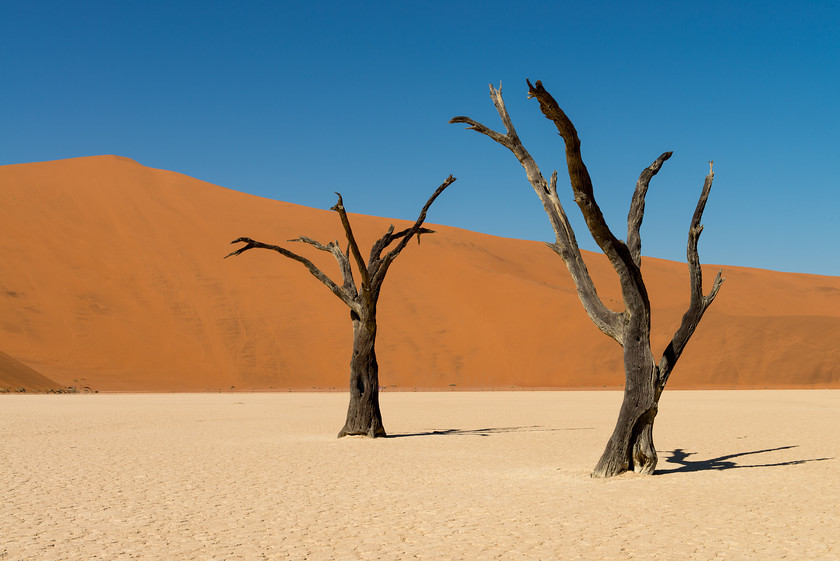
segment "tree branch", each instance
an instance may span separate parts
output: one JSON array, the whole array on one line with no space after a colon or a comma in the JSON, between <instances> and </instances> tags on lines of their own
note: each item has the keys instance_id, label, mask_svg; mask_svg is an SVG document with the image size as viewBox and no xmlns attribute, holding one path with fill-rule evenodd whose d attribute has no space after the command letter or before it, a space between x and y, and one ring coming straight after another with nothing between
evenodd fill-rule
<instances>
[{"instance_id":1,"label":"tree branch","mask_svg":"<svg viewBox=\"0 0 840 561\"><path fill-rule=\"evenodd\" d=\"M640 305L647 305L648 298L645 286L638 267L634 261L629 250L625 244L614 236L607 224L602 212L595 199L590 175L582 159L580 148L580 140L573 124L539 80L533 86L528 79L529 98L536 98L545 117L553 122L564 141L568 172L576 202L580 208L589 230L597 244L607 256L620 278L626 306L636 308L637 299ZM633 309L632 313L638 313L638 309Z\"/></svg>"},{"instance_id":2,"label":"tree branch","mask_svg":"<svg viewBox=\"0 0 840 561\"><path fill-rule=\"evenodd\" d=\"M350 250L359 269L362 280L362 296L367 299L370 291L370 279L368 271L363 259L354 235L345 209L343 205L343 200L340 193L336 193L338 197L337 203L330 209L338 213L347 238Z\"/></svg>"},{"instance_id":3,"label":"tree branch","mask_svg":"<svg viewBox=\"0 0 840 561\"><path fill-rule=\"evenodd\" d=\"M393 241L394 224L391 224L385 234L380 239L375 242L371 248L368 264L370 264L380 259L381 252Z\"/></svg>"},{"instance_id":4,"label":"tree branch","mask_svg":"<svg viewBox=\"0 0 840 561\"><path fill-rule=\"evenodd\" d=\"M386 234L390 239L379 251L384 250L393 241L400 239L398 245L388 253L380 261L377 253L377 259L375 263L373 260L373 251L371 255L371 267L376 263L376 270L371 272L373 276L372 284L377 286L381 285L388 268L393 261L405 247L413 236L417 234L419 239L419 234L424 233L432 233L433 231L422 227L429 209L434 202L443 192L450 185L457 179L450 174L438 188L433 193L422 208L420 214L415 222L411 227L396 234L390 234L393 230L393 225Z\"/></svg>"},{"instance_id":5,"label":"tree branch","mask_svg":"<svg viewBox=\"0 0 840 561\"><path fill-rule=\"evenodd\" d=\"M467 130L474 130L486 136L512 150L512 147L507 136L489 128L482 124L464 116L456 116L449 121L450 124L461 123L468 124Z\"/></svg>"},{"instance_id":6,"label":"tree branch","mask_svg":"<svg viewBox=\"0 0 840 561\"><path fill-rule=\"evenodd\" d=\"M400 253L414 235L420 233L421 227L425 220L428 210L434 202L443 192L451 184L456 181L456 178L450 174L438 188L433 193L422 208L420 213L414 224L409 228L399 233L394 235L394 239L402 238L398 245L388 253L388 257L392 260ZM430 229L428 232L432 232Z\"/></svg>"},{"instance_id":7,"label":"tree branch","mask_svg":"<svg viewBox=\"0 0 840 561\"><path fill-rule=\"evenodd\" d=\"M641 267L641 246L640 229L644 215L645 205L645 197L648 189L649 183L653 176L657 174L664 162L670 158L673 153L669 151L664 153L647 168L643 170L637 182L627 219L628 226L627 245L633 259L637 267Z\"/></svg>"},{"instance_id":8,"label":"tree branch","mask_svg":"<svg viewBox=\"0 0 840 561\"><path fill-rule=\"evenodd\" d=\"M240 243L245 243L246 245L227 255L225 257L237 256L251 249L265 249L277 252L286 257L296 261L304 265L314 277L325 285L339 298L354 311L361 314L361 306L352 295L341 288L309 260L279 246L262 243L246 237L241 237L231 242L231 244ZM327 251L330 251L316 242L312 244L320 247Z\"/></svg>"},{"instance_id":9,"label":"tree branch","mask_svg":"<svg viewBox=\"0 0 840 561\"><path fill-rule=\"evenodd\" d=\"M353 276L352 269L349 259L349 255L342 252L337 240L331 242L325 246L314 240L305 236L294 239L288 241L293 242L302 242L312 245L318 249L332 254L338 263L343 280L343 288L351 297L355 299L358 293Z\"/></svg>"},{"instance_id":10,"label":"tree branch","mask_svg":"<svg viewBox=\"0 0 840 561\"><path fill-rule=\"evenodd\" d=\"M719 270L708 295L704 296L702 290L702 269L699 261L698 246L699 237L703 229L701 223L702 217L714 177L711 161L710 170L705 179L703 188L693 216L689 230L687 249L687 256L690 279L690 293L691 297L689 307L684 315L680 326L665 351L659 363L659 373L660 384L663 389L676 363L706 310L714 300L723 282L722 271Z\"/></svg>"},{"instance_id":11,"label":"tree branch","mask_svg":"<svg viewBox=\"0 0 840 561\"><path fill-rule=\"evenodd\" d=\"M503 100L501 92L490 85L490 96L506 130L505 135L492 130L484 125L466 117L454 117L449 123L466 123L470 125L468 129L482 133L508 149L514 154L525 170L527 178L542 202L556 236L555 244L546 244L563 259L576 285L579 297L587 313L594 323L606 334L623 344L623 326L622 315L611 310L604 305L599 296L583 259L573 231L557 194L557 176L556 171L552 174L551 183L547 183L533 158L524 147L516 132Z\"/></svg>"},{"instance_id":12,"label":"tree branch","mask_svg":"<svg viewBox=\"0 0 840 561\"><path fill-rule=\"evenodd\" d=\"M406 229L396 233L393 233L393 226L392 224L388 231L372 246L370 256L369 263L375 260L381 258L381 252L396 240L402 238L410 233L411 229ZM420 228L417 232L418 245L420 239L420 235L433 233L436 231L426 228Z\"/></svg>"}]
</instances>

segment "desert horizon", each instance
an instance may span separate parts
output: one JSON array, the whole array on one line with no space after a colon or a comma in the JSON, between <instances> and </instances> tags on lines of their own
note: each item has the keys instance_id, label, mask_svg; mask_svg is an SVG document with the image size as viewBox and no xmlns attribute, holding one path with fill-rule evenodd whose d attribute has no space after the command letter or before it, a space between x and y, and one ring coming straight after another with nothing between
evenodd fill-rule
<instances>
[{"instance_id":1,"label":"desert horizon","mask_svg":"<svg viewBox=\"0 0 840 561\"><path fill-rule=\"evenodd\" d=\"M0 256L6 266L0 284L0 389L38 391L74 387L82 391L140 392L346 390L352 330L344 306L298 264L268 252L254 252L226 260L231 240L244 235L274 244L303 235L325 242L342 237L336 213L248 195L114 155L0 166L2 190ZM388 274L379 307L378 353L381 385L387 391L434 390L620 388L624 381L620 348L596 329L583 311L563 262L540 242L503 238L432 224L433 233L408 246ZM840 278L723 265L724 286L686 349L669 384L670 389L840 388ZM686 264L644 257L642 267L652 302L654 352L660 352L677 327L689 299ZM583 252L600 294L612 309L622 309L617 280L604 255ZM354 213L354 200L344 201L363 250L393 223L399 227L415 217L393 220ZM294 248L334 275L334 262L301 244ZM721 266L703 265L707 285ZM418 209L428 193L417 193Z\"/></svg>"}]
</instances>

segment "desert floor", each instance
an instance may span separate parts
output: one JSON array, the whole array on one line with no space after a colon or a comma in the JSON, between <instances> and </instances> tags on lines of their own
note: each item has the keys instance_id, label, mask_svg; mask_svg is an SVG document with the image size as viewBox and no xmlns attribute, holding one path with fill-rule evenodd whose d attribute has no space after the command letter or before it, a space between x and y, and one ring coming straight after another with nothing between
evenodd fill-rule
<instances>
[{"instance_id":1,"label":"desert floor","mask_svg":"<svg viewBox=\"0 0 840 561\"><path fill-rule=\"evenodd\" d=\"M588 478L611 431L621 398L620 392L565 392L383 393L383 416L390 439L334 438L342 425L348 396L342 393L0 395L0 529L0 559L19 560L383 559L502 560L746 559L840 560L840 390L766 391L669 391L663 396L654 434L661 459L655 476L626 475L606 481Z\"/></svg>"}]
</instances>

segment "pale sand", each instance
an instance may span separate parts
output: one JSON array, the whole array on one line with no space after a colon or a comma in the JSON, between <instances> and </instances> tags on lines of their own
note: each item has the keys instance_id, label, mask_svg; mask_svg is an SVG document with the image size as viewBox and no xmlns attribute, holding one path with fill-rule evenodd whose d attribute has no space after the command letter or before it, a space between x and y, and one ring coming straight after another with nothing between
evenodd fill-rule
<instances>
[{"instance_id":1,"label":"pale sand","mask_svg":"<svg viewBox=\"0 0 840 561\"><path fill-rule=\"evenodd\" d=\"M655 437L660 456L659 475L593 480L588 477L611 431L621 396L616 392L383 393L384 424L394 439L335 439L345 413L347 394L247 394L49 395L0 397L1 466L4 483L0 489L0 558L9 560L112 559L184 560L231 559L384 559L509 560L742 559L835 560L840 558L840 391L835 390L781 391L670 391L663 397ZM677 448L691 454L681 463L669 459Z\"/></svg>"}]
</instances>

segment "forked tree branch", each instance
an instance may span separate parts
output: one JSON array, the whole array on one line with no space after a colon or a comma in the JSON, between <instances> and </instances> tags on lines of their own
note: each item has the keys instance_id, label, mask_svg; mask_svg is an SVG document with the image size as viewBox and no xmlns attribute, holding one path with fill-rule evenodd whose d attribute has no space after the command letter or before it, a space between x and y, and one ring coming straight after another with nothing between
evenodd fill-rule
<instances>
[{"instance_id":1,"label":"forked tree branch","mask_svg":"<svg viewBox=\"0 0 840 561\"><path fill-rule=\"evenodd\" d=\"M352 269L349 259L349 244L347 253L342 252L339 245L338 240L331 242L325 246L314 240L305 236L300 237L288 241L293 242L300 242L312 245L318 249L332 254L335 258L339 265L340 270L344 282L343 289L354 299L357 297L358 293L353 276Z\"/></svg>"},{"instance_id":2,"label":"forked tree branch","mask_svg":"<svg viewBox=\"0 0 840 561\"><path fill-rule=\"evenodd\" d=\"M421 227L425 220L428 210L442 192L457 179L450 174L444 181L433 193L422 208L420 213L414 224L409 228L394 237L403 237L398 245L388 253L392 260L401 252L414 235L420 233Z\"/></svg>"},{"instance_id":3,"label":"forked tree branch","mask_svg":"<svg viewBox=\"0 0 840 561\"><path fill-rule=\"evenodd\" d=\"M372 282L377 293L390 265L405 247L414 235L418 235L422 233L432 233L433 231L422 227L429 209L434 202L448 186L457 180L450 174L444 181L433 193L422 208L420 213L414 224L409 228L396 234L391 234L393 225L386 235L390 238L387 243L383 245L379 251L386 249L389 244L397 239L401 239L397 246L380 259L378 254L375 262L372 250L370 262Z\"/></svg>"},{"instance_id":4,"label":"forked tree branch","mask_svg":"<svg viewBox=\"0 0 840 561\"><path fill-rule=\"evenodd\" d=\"M238 255L250 249L258 248L271 250L301 263L320 281L354 311L360 315L375 316L375 307L381 286L390 263L397 257L413 236L430 233L434 230L422 227L429 209L436 198L457 179L450 175L434 192L423 207L418 218L410 228L394 233L393 224L388 230L372 247L369 264L365 265L344 206L342 197L338 192L338 202L330 209L338 212L348 243L346 250L342 252L337 240L325 245L311 238L304 236L288 241L306 243L321 251L331 253L339 264L344 286L340 287L309 260L280 246L262 243L246 237L239 238L230 243L245 243L246 245L229 254L225 258ZM357 289L354 279L350 258L351 252L363 279L361 289ZM382 258L381 253L392 243L399 240L398 245Z\"/></svg>"},{"instance_id":5,"label":"forked tree branch","mask_svg":"<svg viewBox=\"0 0 840 561\"><path fill-rule=\"evenodd\" d=\"M635 307L635 302L644 306L648 300L646 289L639 268L632 257L629 248L612 233L595 198L591 178L583 161L580 149L581 143L574 125L562 110L557 102L545 89L539 80L533 85L526 79L529 89L529 97L536 98L545 117L553 122L564 141L568 172L576 202L580 208L588 228L594 239L610 261L620 278L626 307ZM631 313L638 313L637 309L630 309Z\"/></svg>"},{"instance_id":6,"label":"forked tree branch","mask_svg":"<svg viewBox=\"0 0 840 561\"><path fill-rule=\"evenodd\" d=\"M381 253L394 239L394 226L392 223L384 235L372 245L369 258L368 263L372 263L376 260L380 259Z\"/></svg>"},{"instance_id":7,"label":"forked tree branch","mask_svg":"<svg viewBox=\"0 0 840 561\"><path fill-rule=\"evenodd\" d=\"M373 261L381 258L381 253L393 242L409 234L410 229L406 229L396 233L393 233L394 226L391 225L388 231L372 246L370 254L369 263ZM418 245L419 243L420 235L434 233L434 230L426 228L420 228L417 232Z\"/></svg>"},{"instance_id":8,"label":"forked tree branch","mask_svg":"<svg viewBox=\"0 0 840 561\"><path fill-rule=\"evenodd\" d=\"M491 98L506 130L506 134L499 133L482 124L467 117L461 116L451 119L449 123L463 123L469 125L468 129L481 133L507 148L514 154L525 170L527 178L542 202L556 236L555 244L546 244L563 259L576 285L579 297L588 315L600 330L615 339L619 344L623 344L623 314L614 312L604 305L599 296L583 259L573 231L557 193L557 176L556 171L552 174L551 183L547 183L533 158L524 147L516 132L503 100L500 86L498 90L489 85Z\"/></svg>"},{"instance_id":9,"label":"forked tree branch","mask_svg":"<svg viewBox=\"0 0 840 561\"><path fill-rule=\"evenodd\" d=\"M350 250L359 269L362 280L362 289L361 291L363 295L369 294L370 290L370 277L366 266L363 259L354 235L344 206L342 197L340 193L336 193L338 200L336 204L330 209L338 213L347 238Z\"/></svg>"},{"instance_id":10,"label":"forked tree branch","mask_svg":"<svg viewBox=\"0 0 840 561\"><path fill-rule=\"evenodd\" d=\"M713 163L709 162L710 166L709 173L705 179L703 188L693 216L689 230L687 248L687 258L690 277L690 306L684 315L680 326L665 351L659 363L659 373L660 384L663 389L675 365L705 312L714 300L723 282L722 271L718 271L709 294L704 296L702 285L702 270L699 259L698 248L698 241L703 228L701 220L714 178Z\"/></svg>"},{"instance_id":11,"label":"forked tree branch","mask_svg":"<svg viewBox=\"0 0 840 561\"><path fill-rule=\"evenodd\" d=\"M325 285L339 298L354 311L361 314L361 306L355 298L355 295L346 291L339 286L308 259L279 246L262 243L246 237L240 237L230 243L245 243L246 245L227 255L225 257L237 256L248 250L257 248L261 249L265 249L277 252L284 256L301 263L306 267L313 276ZM320 246L326 251L330 251L324 246Z\"/></svg>"}]
</instances>

